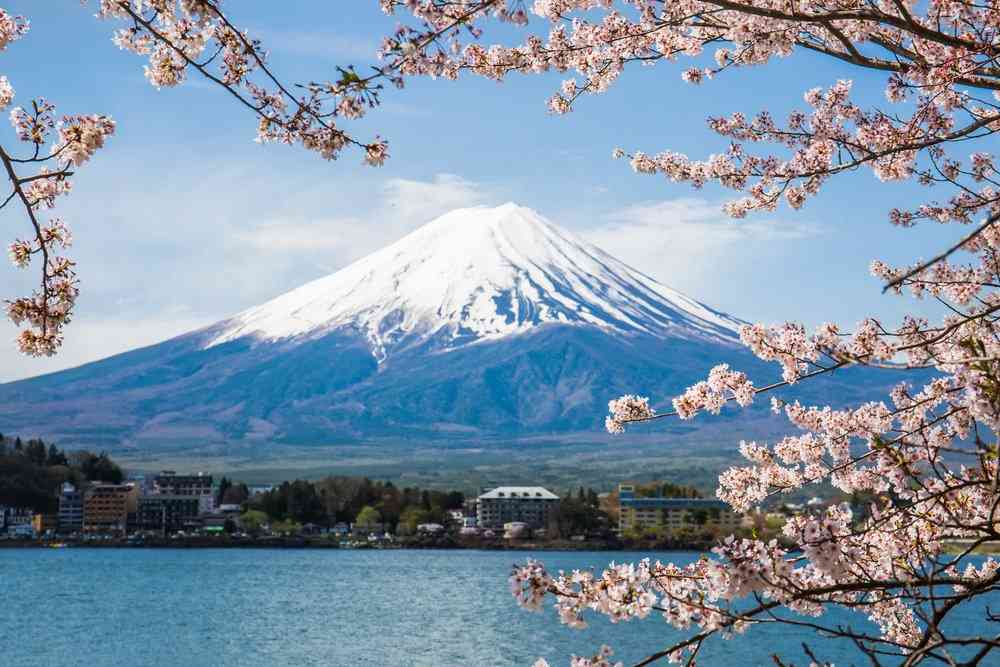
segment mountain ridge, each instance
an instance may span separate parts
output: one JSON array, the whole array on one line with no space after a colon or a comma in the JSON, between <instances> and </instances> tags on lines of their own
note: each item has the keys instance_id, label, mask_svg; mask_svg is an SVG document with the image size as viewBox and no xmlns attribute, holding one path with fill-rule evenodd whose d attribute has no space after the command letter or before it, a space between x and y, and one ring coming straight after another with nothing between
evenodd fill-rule
<instances>
[{"instance_id":1,"label":"mountain ridge","mask_svg":"<svg viewBox=\"0 0 1000 667\"><path fill-rule=\"evenodd\" d=\"M160 343L60 372L0 385L0 431L106 448L156 451L234 446L250 449L282 444L317 445L392 437L494 439L587 432L604 439L601 427L608 400L635 391L664 402L704 377L714 364L723 362L766 378L770 370L740 345L735 330L742 321L710 308L638 272L527 208L507 205L455 210L346 268L220 322Z\"/></svg>"},{"instance_id":2,"label":"mountain ridge","mask_svg":"<svg viewBox=\"0 0 1000 667\"><path fill-rule=\"evenodd\" d=\"M348 326L357 327L370 340L374 353L381 361L397 343L440 336L443 348L518 334L545 323L588 324L617 331L731 339L741 321L714 310L646 276L529 209L510 202L501 206L458 209L435 219L397 241L332 274L306 284L210 327L220 329L207 348L248 335L267 341L314 335Z\"/></svg>"}]
</instances>

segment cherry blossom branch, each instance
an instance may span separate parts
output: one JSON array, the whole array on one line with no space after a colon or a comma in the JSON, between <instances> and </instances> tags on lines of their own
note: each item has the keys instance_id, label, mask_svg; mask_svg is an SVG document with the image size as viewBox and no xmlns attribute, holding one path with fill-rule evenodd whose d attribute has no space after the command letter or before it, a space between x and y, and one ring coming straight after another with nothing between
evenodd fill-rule
<instances>
[{"instance_id":1,"label":"cherry blossom branch","mask_svg":"<svg viewBox=\"0 0 1000 667\"><path fill-rule=\"evenodd\" d=\"M972 232L968 234L955 244L926 262L924 262L903 274L887 282L881 291L884 293L893 288L897 288L903 284L906 280L923 272L928 268L944 260L957 251L963 248L971 241L978 237L994 225L1000 218L1000 213L990 216L985 222Z\"/></svg>"}]
</instances>

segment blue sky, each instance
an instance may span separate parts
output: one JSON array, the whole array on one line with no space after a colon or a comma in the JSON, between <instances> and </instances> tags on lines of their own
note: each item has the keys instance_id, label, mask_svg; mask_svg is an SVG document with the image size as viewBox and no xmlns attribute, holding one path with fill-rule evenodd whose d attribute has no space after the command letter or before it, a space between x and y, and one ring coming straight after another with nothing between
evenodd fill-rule
<instances>
[{"instance_id":1,"label":"blue sky","mask_svg":"<svg viewBox=\"0 0 1000 667\"><path fill-rule=\"evenodd\" d=\"M145 83L140 57L120 51L109 41L114 25L93 19L94 3L6 1L4 8L31 19L31 33L0 55L21 105L40 95L56 103L59 113L106 113L119 123L107 147L75 177L74 191L57 209L73 230L83 292L62 353L53 359L29 360L15 352L13 325L0 324L0 382L82 363L209 324L343 266L453 207L512 200L533 208L663 282L713 306L749 320L853 323L873 311L896 319L911 303L882 294L867 268L873 256L893 262L931 255L958 231L945 228L893 229L885 212L927 194L912 185L882 185L867 171L842 176L801 211L785 210L732 222L718 211L728 193L710 187L700 190L633 173L625 162L610 159L613 147L652 152L670 148L699 158L724 149L726 142L706 129L706 116L769 108L779 117L803 105L803 91L851 77L860 98L884 106L883 76L800 54L765 68L736 72L698 87L682 83L678 63L629 70L609 93L584 100L573 113L557 118L546 113L545 102L562 77L515 77L501 84L469 76L457 82L412 80L404 91L388 91L383 107L354 128L389 138L392 158L382 169L362 167L357 153L329 163L301 149L254 144L255 120L214 87L197 80L179 88L159 91ZM393 29L396 20L382 16L375 0L321 3L310 0L286 0L280 3L229 3L233 18L270 47L273 67L289 82L327 79L336 65L368 63L381 35ZM36 274L0 266L0 299L28 291ZM0 212L4 245L25 230L16 208ZM15 141L10 128L1 130L6 147Z\"/></svg>"}]
</instances>

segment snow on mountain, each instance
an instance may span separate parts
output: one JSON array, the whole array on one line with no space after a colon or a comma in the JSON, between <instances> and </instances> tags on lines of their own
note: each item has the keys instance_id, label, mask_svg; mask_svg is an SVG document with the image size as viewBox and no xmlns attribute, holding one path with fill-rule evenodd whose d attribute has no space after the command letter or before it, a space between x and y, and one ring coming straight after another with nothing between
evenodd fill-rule
<instances>
[{"instance_id":1,"label":"snow on mountain","mask_svg":"<svg viewBox=\"0 0 1000 667\"><path fill-rule=\"evenodd\" d=\"M353 329L366 338L380 363L395 349L430 341L443 350L520 334L551 322L594 327L619 334L638 333L659 336L732 341L740 321L719 313L635 270L530 209L509 203L494 208L478 207L455 210L440 217L389 246L366 257L333 274L307 284L217 325L205 348L250 336L263 342L300 338L310 340L340 329Z\"/></svg>"},{"instance_id":2,"label":"snow on mountain","mask_svg":"<svg viewBox=\"0 0 1000 667\"><path fill-rule=\"evenodd\" d=\"M762 364L739 345L735 331L741 322L688 298L633 269L527 208L506 205L455 210L340 271L209 327L79 367L0 386L0 431L103 448L128 447L155 450L192 449L359 442L375 439L491 438L586 433L598 438L609 399L632 391L665 401L699 380L720 361L767 378Z\"/></svg>"}]
</instances>

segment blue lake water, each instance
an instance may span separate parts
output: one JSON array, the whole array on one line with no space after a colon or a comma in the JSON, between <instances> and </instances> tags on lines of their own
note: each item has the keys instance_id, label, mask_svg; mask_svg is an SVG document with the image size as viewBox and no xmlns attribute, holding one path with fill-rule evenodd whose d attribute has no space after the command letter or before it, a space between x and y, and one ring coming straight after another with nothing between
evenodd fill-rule
<instances>
[{"instance_id":1,"label":"blue lake water","mask_svg":"<svg viewBox=\"0 0 1000 667\"><path fill-rule=\"evenodd\" d=\"M2 582L0 666L214 665L529 665L544 655L554 666L567 664L569 653L590 655L604 642L627 664L665 647L682 636L657 617L614 625L595 617L587 630L575 631L559 624L554 612L530 613L518 608L509 593L506 581L511 565L533 555L523 552L465 551L74 549L52 550L0 549ZM820 656L839 665L862 662L848 646L825 644L812 633L765 624L732 641L712 639L703 650L699 665L769 665L775 651L798 664L808 664L799 648L802 640L824 650ZM535 555L551 569L602 567L612 560L634 560L647 555L684 564L698 557L692 553L638 554L615 552L548 552ZM867 623L859 616L848 619L858 628Z\"/></svg>"}]
</instances>

